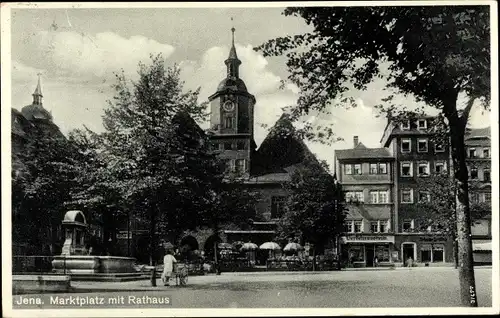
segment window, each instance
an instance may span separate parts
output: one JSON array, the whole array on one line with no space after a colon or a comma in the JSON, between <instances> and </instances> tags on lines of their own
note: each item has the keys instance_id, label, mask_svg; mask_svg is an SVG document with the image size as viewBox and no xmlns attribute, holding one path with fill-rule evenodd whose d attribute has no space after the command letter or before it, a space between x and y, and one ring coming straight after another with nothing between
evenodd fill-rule
<instances>
[{"instance_id":1,"label":"window","mask_svg":"<svg viewBox=\"0 0 500 318\"><path fill-rule=\"evenodd\" d=\"M432 262L444 262L444 246L440 245L433 245L432 248Z\"/></svg>"},{"instance_id":2,"label":"window","mask_svg":"<svg viewBox=\"0 0 500 318\"><path fill-rule=\"evenodd\" d=\"M444 161L439 161L435 162L435 173L437 174L441 174L446 172L446 162Z\"/></svg>"},{"instance_id":3,"label":"window","mask_svg":"<svg viewBox=\"0 0 500 318\"><path fill-rule=\"evenodd\" d=\"M473 203L479 203L479 194L477 193L471 193L470 196L470 202Z\"/></svg>"},{"instance_id":4,"label":"window","mask_svg":"<svg viewBox=\"0 0 500 318\"><path fill-rule=\"evenodd\" d=\"M401 142L401 152L403 153L407 153L411 152L411 139L402 139Z\"/></svg>"},{"instance_id":5,"label":"window","mask_svg":"<svg viewBox=\"0 0 500 318\"><path fill-rule=\"evenodd\" d=\"M418 175L421 176L429 176L429 162L419 162L418 165Z\"/></svg>"},{"instance_id":6,"label":"window","mask_svg":"<svg viewBox=\"0 0 500 318\"><path fill-rule=\"evenodd\" d=\"M349 233L353 233L354 231L354 224L352 220L347 220L344 225L345 227L345 231Z\"/></svg>"},{"instance_id":7,"label":"window","mask_svg":"<svg viewBox=\"0 0 500 318\"><path fill-rule=\"evenodd\" d=\"M476 167L472 167L471 169L470 167L470 178L471 180L475 180L478 179L478 169Z\"/></svg>"},{"instance_id":8,"label":"window","mask_svg":"<svg viewBox=\"0 0 500 318\"><path fill-rule=\"evenodd\" d=\"M223 150L232 150L233 144L230 142L225 142L223 145Z\"/></svg>"},{"instance_id":9,"label":"window","mask_svg":"<svg viewBox=\"0 0 500 318\"><path fill-rule=\"evenodd\" d=\"M413 228L414 223L413 220L404 220L402 226L403 232L411 232L411 231Z\"/></svg>"},{"instance_id":10,"label":"window","mask_svg":"<svg viewBox=\"0 0 500 318\"><path fill-rule=\"evenodd\" d=\"M345 198L347 202L364 202L364 198L363 191L348 191L350 192L346 192Z\"/></svg>"},{"instance_id":11,"label":"window","mask_svg":"<svg viewBox=\"0 0 500 318\"><path fill-rule=\"evenodd\" d=\"M413 167L412 162L401 162L401 176L404 177L409 177L413 176Z\"/></svg>"},{"instance_id":12,"label":"window","mask_svg":"<svg viewBox=\"0 0 500 318\"><path fill-rule=\"evenodd\" d=\"M401 191L401 203L413 203L413 189L404 189L402 190Z\"/></svg>"},{"instance_id":13,"label":"window","mask_svg":"<svg viewBox=\"0 0 500 318\"><path fill-rule=\"evenodd\" d=\"M491 182L491 179L490 170L485 169L483 172L483 181L486 182Z\"/></svg>"},{"instance_id":14,"label":"window","mask_svg":"<svg viewBox=\"0 0 500 318\"><path fill-rule=\"evenodd\" d=\"M443 145L439 143L435 143L434 146L435 149L434 149L436 153L443 152L445 151L445 149L444 145Z\"/></svg>"},{"instance_id":15,"label":"window","mask_svg":"<svg viewBox=\"0 0 500 318\"><path fill-rule=\"evenodd\" d=\"M387 164L385 163L380 163L379 166L379 174L387 174Z\"/></svg>"},{"instance_id":16,"label":"window","mask_svg":"<svg viewBox=\"0 0 500 318\"><path fill-rule=\"evenodd\" d=\"M224 127L228 129L234 128L233 127L233 117L231 116L226 116L224 120Z\"/></svg>"},{"instance_id":17,"label":"window","mask_svg":"<svg viewBox=\"0 0 500 318\"><path fill-rule=\"evenodd\" d=\"M378 233L378 223L377 221L373 221L371 222L370 223L370 232L373 233Z\"/></svg>"},{"instance_id":18,"label":"window","mask_svg":"<svg viewBox=\"0 0 500 318\"><path fill-rule=\"evenodd\" d=\"M370 194L370 202L373 203L388 203L388 198L387 191L371 191Z\"/></svg>"},{"instance_id":19,"label":"window","mask_svg":"<svg viewBox=\"0 0 500 318\"><path fill-rule=\"evenodd\" d=\"M419 119L417 123L418 123L418 129L427 129L427 120L425 119Z\"/></svg>"},{"instance_id":20,"label":"window","mask_svg":"<svg viewBox=\"0 0 500 318\"><path fill-rule=\"evenodd\" d=\"M491 193L484 193L484 202L489 203L491 203Z\"/></svg>"},{"instance_id":21,"label":"window","mask_svg":"<svg viewBox=\"0 0 500 318\"><path fill-rule=\"evenodd\" d=\"M362 232L362 228L363 222L361 221L354 221L354 232L356 233L360 233Z\"/></svg>"},{"instance_id":22,"label":"window","mask_svg":"<svg viewBox=\"0 0 500 318\"><path fill-rule=\"evenodd\" d=\"M345 174L348 175L352 175L352 165L348 164L344 165L345 169Z\"/></svg>"},{"instance_id":23,"label":"window","mask_svg":"<svg viewBox=\"0 0 500 318\"><path fill-rule=\"evenodd\" d=\"M377 257L379 262L389 262L390 260L390 254L389 247L387 246L382 245L378 245L376 246L375 247L375 254Z\"/></svg>"},{"instance_id":24,"label":"window","mask_svg":"<svg viewBox=\"0 0 500 318\"><path fill-rule=\"evenodd\" d=\"M406 120L402 122L401 125L401 130L409 130L410 128L410 121L408 120Z\"/></svg>"},{"instance_id":25,"label":"window","mask_svg":"<svg viewBox=\"0 0 500 318\"><path fill-rule=\"evenodd\" d=\"M384 233L386 233L388 228L387 225L387 221L383 220L382 220L380 221L379 222L379 232Z\"/></svg>"},{"instance_id":26,"label":"window","mask_svg":"<svg viewBox=\"0 0 500 318\"><path fill-rule=\"evenodd\" d=\"M420 191L419 194L418 202L430 202L430 193L426 191Z\"/></svg>"},{"instance_id":27,"label":"window","mask_svg":"<svg viewBox=\"0 0 500 318\"><path fill-rule=\"evenodd\" d=\"M354 164L354 174L357 175L361 175L362 173L362 171L361 164Z\"/></svg>"},{"instance_id":28,"label":"window","mask_svg":"<svg viewBox=\"0 0 500 318\"><path fill-rule=\"evenodd\" d=\"M428 152L428 140L426 139L418 139L418 152Z\"/></svg>"},{"instance_id":29,"label":"window","mask_svg":"<svg viewBox=\"0 0 500 318\"><path fill-rule=\"evenodd\" d=\"M436 262L444 262L444 246L441 244L424 244L420 247L421 253L421 262L427 263Z\"/></svg>"},{"instance_id":30,"label":"window","mask_svg":"<svg viewBox=\"0 0 500 318\"><path fill-rule=\"evenodd\" d=\"M432 249L430 245L422 245L420 249L421 249L421 262L427 263L431 262L431 257Z\"/></svg>"},{"instance_id":31,"label":"window","mask_svg":"<svg viewBox=\"0 0 500 318\"><path fill-rule=\"evenodd\" d=\"M246 143L243 141L241 141L237 143L237 150L245 150L246 148Z\"/></svg>"},{"instance_id":32,"label":"window","mask_svg":"<svg viewBox=\"0 0 500 318\"><path fill-rule=\"evenodd\" d=\"M285 197L281 196L275 196L271 198L271 218L278 218L282 216L284 212Z\"/></svg>"},{"instance_id":33,"label":"window","mask_svg":"<svg viewBox=\"0 0 500 318\"><path fill-rule=\"evenodd\" d=\"M375 163L370 163L370 174L378 174L378 165Z\"/></svg>"},{"instance_id":34,"label":"window","mask_svg":"<svg viewBox=\"0 0 500 318\"><path fill-rule=\"evenodd\" d=\"M235 171L236 173L240 173L245 172L245 159L236 159L235 162Z\"/></svg>"},{"instance_id":35,"label":"window","mask_svg":"<svg viewBox=\"0 0 500 318\"><path fill-rule=\"evenodd\" d=\"M483 158L490 158L490 149L488 148L484 148L483 151Z\"/></svg>"},{"instance_id":36,"label":"window","mask_svg":"<svg viewBox=\"0 0 500 318\"><path fill-rule=\"evenodd\" d=\"M469 154L469 158L476 158L476 149L474 148L469 148L468 153Z\"/></svg>"}]
</instances>

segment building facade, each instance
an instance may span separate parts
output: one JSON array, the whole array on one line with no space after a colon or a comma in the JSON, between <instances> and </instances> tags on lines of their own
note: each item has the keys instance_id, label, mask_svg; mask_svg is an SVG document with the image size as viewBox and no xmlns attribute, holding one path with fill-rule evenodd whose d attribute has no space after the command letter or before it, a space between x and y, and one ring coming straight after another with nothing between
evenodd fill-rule
<instances>
[{"instance_id":1,"label":"building facade","mask_svg":"<svg viewBox=\"0 0 500 318\"><path fill-rule=\"evenodd\" d=\"M479 129L468 129L466 136L465 141L469 179L470 202L472 216L479 211L475 210L489 210L490 212L473 221L471 231L473 243L474 259L476 263L484 263L491 264L492 260L492 256L491 241L492 237L491 216L491 131L490 127Z\"/></svg>"},{"instance_id":2,"label":"building facade","mask_svg":"<svg viewBox=\"0 0 500 318\"><path fill-rule=\"evenodd\" d=\"M345 234L342 238L342 259L347 262L347 266L358 267L371 267L377 265L385 266L394 262L395 240L394 230L395 226L394 218L393 167L394 158L386 148L366 148L355 135L352 149L335 150L336 164L336 173L338 180L342 185L348 210L345 225Z\"/></svg>"}]
</instances>

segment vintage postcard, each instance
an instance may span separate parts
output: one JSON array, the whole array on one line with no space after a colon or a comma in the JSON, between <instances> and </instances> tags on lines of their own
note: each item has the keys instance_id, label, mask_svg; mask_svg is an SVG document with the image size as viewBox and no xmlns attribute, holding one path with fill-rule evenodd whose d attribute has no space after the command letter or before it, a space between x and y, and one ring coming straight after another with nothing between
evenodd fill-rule
<instances>
[{"instance_id":1,"label":"vintage postcard","mask_svg":"<svg viewBox=\"0 0 500 318\"><path fill-rule=\"evenodd\" d=\"M330 2L90 3L2 3L1 10L2 66L2 231L3 305L5 317L259 316L336 315L499 314L498 43L497 4L493 1Z\"/></svg>"}]
</instances>

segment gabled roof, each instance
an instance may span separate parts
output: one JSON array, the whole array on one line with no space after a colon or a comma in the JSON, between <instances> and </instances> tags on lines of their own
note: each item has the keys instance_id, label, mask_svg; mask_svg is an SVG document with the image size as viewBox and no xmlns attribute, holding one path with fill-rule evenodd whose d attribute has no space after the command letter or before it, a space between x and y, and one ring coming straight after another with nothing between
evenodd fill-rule
<instances>
[{"instance_id":1,"label":"gabled roof","mask_svg":"<svg viewBox=\"0 0 500 318\"><path fill-rule=\"evenodd\" d=\"M284 182L290 180L290 175L307 160L311 160L316 163L320 164L317 159L297 133L288 115L283 114L271 129L268 135L254 154L252 161L251 174L250 182Z\"/></svg>"},{"instance_id":2,"label":"gabled roof","mask_svg":"<svg viewBox=\"0 0 500 318\"><path fill-rule=\"evenodd\" d=\"M466 140L473 139L484 138L491 139L491 128L489 127L484 127L486 128L468 129L467 130L467 134L466 132L465 138Z\"/></svg>"},{"instance_id":3,"label":"gabled roof","mask_svg":"<svg viewBox=\"0 0 500 318\"><path fill-rule=\"evenodd\" d=\"M384 148L368 148L360 142L356 147L351 149L335 150L335 157L340 160L347 159L354 159L363 158L367 159L388 158L393 158L388 149Z\"/></svg>"}]
</instances>

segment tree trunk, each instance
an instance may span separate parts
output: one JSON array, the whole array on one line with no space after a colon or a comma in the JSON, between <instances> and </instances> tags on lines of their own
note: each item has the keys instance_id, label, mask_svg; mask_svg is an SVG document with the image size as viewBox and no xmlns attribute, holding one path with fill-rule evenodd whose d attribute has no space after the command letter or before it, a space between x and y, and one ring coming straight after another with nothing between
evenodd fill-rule
<instances>
[{"instance_id":1,"label":"tree trunk","mask_svg":"<svg viewBox=\"0 0 500 318\"><path fill-rule=\"evenodd\" d=\"M455 111L446 113L449 122L451 141L452 155L454 170L454 177L457 184L456 211L459 272L461 302L463 306L477 307L477 301L473 261L471 233L471 222L468 193L468 172L466 164L464 137L465 133L466 121L459 117L456 111L456 99L454 99Z\"/></svg>"}]
</instances>

